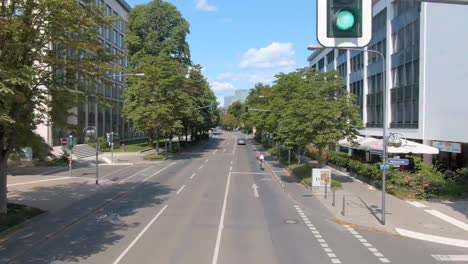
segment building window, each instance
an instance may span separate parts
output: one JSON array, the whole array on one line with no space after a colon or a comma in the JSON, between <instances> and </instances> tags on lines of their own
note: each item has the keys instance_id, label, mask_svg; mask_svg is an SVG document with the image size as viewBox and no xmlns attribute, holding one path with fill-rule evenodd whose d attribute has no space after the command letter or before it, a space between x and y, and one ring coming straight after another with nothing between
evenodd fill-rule
<instances>
[{"instance_id":1,"label":"building window","mask_svg":"<svg viewBox=\"0 0 468 264\"><path fill-rule=\"evenodd\" d=\"M319 59L318 66L318 70L321 71L324 67L324 59L323 57L320 61Z\"/></svg>"},{"instance_id":2,"label":"building window","mask_svg":"<svg viewBox=\"0 0 468 264\"><path fill-rule=\"evenodd\" d=\"M394 16L396 17L407 12L409 10L414 8L418 6L418 1L416 0L395 0L393 3L394 12Z\"/></svg>"},{"instance_id":3,"label":"building window","mask_svg":"<svg viewBox=\"0 0 468 264\"><path fill-rule=\"evenodd\" d=\"M378 51L384 55L385 57L386 55L386 39L383 39L383 40L373 45L368 49L370 50L374 50ZM369 52L368 55L368 64L372 64L378 62L382 60L381 56L378 54L373 52Z\"/></svg>"},{"instance_id":4,"label":"building window","mask_svg":"<svg viewBox=\"0 0 468 264\"><path fill-rule=\"evenodd\" d=\"M373 33L374 33L382 29L386 29L387 16L387 12L386 8L373 17L372 25L372 29Z\"/></svg>"},{"instance_id":5,"label":"building window","mask_svg":"<svg viewBox=\"0 0 468 264\"><path fill-rule=\"evenodd\" d=\"M119 47L122 48L124 47L124 37L121 33L119 36Z\"/></svg>"},{"instance_id":6,"label":"building window","mask_svg":"<svg viewBox=\"0 0 468 264\"><path fill-rule=\"evenodd\" d=\"M363 114L363 80L361 80L350 84L350 92L356 96L356 104L359 106L360 110L360 116L362 120Z\"/></svg>"},{"instance_id":7,"label":"building window","mask_svg":"<svg viewBox=\"0 0 468 264\"><path fill-rule=\"evenodd\" d=\"M112 14L112 9L108 4L106 7L106 16L111 16Z\"/></svg>"},{"instance_id":8,"label":"building window","mask_svg":"<svg viewBox=\"0 0 468 264\"><path fill-rule=\"evenodd\" d=\"M361 51L360 53L353 57L352 57L350 62L351 64L351 72L359 71L359 70L363 69L364 63L363 58L363 54Z\"/></svg>"},{"instance_id":9,"label":"building window","mask_svg":"<svg viewBox=\"0 0 468 264\"><path fill-rule=\"evenodd\" d=\"M384 89L383 73L379 73L368 78L368 83L367 106L367 122L366 127L382 127L383 121L383 115L382 117L383 109L383 94L382 92Z\"/></svg>"},{"instance_id":10,"label":"building window","mask_svg":"<svg viewBox=\"0 0 468 264\"><path fill-rule=\"evenodd\" d=\"M339 49L338 52L338 57L339 57L346 54L347 52L347 50L343 49Z\"/></svg>"},{"instance_id":11,"label":"building window","mask_svg":"<svg viewBox=\"0 0 468 264\"><path fill-rule=\"evenodd\" d=\"M326 56L328 65L329 64L334 62L335 55L335 51L334 50L330 51Z\"/></svg>"},{"instance_id":12,"label":"building window","mask_svg":"<svg viewBox=\"0 0 468 264\"><path fill-rule=\"evenodd\" d=\"M113 32L113 38L112 42L115 44L118 44L118 39L119 41L117 30L114 29Z\"/></svg>"},{"instance_id":13,"label":"building window","mask_svg":"<svg viewBox=\"0 0 468 264\"><path fill-rule=\"evenodd\" d=\"M392 73L394 81L394 85L391 91L391 98L392 116L391 127L398 128L417 128L419 120L419 61L417 60L401 65L392 69Z\"/></svg>"},{"instance_id":14,"label":"building window","mask_svg":"<svg viewBox=\"0 0 468 264\"><path fill-rule=\"evenodd\" d=\"M347 74L347 62L345 62L345 63L338 66L337 69L339 76L343 78L344 79L346 78Z\"/></svg>"}]
</instances>

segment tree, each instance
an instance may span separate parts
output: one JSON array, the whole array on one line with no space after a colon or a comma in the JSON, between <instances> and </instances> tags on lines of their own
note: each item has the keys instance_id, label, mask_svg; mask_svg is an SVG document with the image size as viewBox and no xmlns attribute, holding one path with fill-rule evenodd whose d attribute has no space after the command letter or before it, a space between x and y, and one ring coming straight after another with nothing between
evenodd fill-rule
<instances>
[{"instance_id":1,"label":"tree","mask_svg":"<svg viewBox=\"0 0 468 264\"><path fill-rule=\"evenodd\" d=\"M233 103L229 106L227 112L234 116L237 120L240 120L242 114L245 110L244 106L241 102L237 101Z\"/></svg>"},{"instance_id":2,"label":"tree","mask_svg":"<svg viewBox=\"0 0 468 264\"><path fill-rule=\"evenodd\" d=\"M232 114L225 114L223 117L223 128L228 129L226 130L231 130L238 125L237 120Z\"/></svg>"},{"instance_id":3,"label":"tree","mask_svg":"<svg viewBox=\"0 0 468 264\"><path fill-rule=\"evenodd\" d=\"M131 61L134 65L141 59L148 55L154 56L158 56L163 53L186 65L190 65L190 52L186 37L189 32L189 23L183 18L181 14L173 4L159 0L153 0L146 4L138 5L130 12L129 16L128 31L126 37L126 42Z\"/></svg>"},{"instance_id":4,"label":"tree","mask_svg":"<svg viewBox=\"0 0 468 264\"><path fill-rule=\"evenodd\" d=\"M112 18L102 16L102 9L96 8L94 0L50 0L44 1L22 0L2 0L0 4L0 159L0 213L5 213L7 204L6 187L7 161L11 153L25 146L43 146L43 140L34 133L37 125L45 122L57 125L64 124L70 107L88 93L83 87L95 87L97 78L101 77L105 71L111 69L112 56L108 56L98 41L98 28L108 26Z\"/></svg>"},{"instance_id":5,"label":"tree","mask_svg":"<svg viewBox=\"0 0 468 264\"><path fill-rule=\"evenodd\" d=\"M187 71L186 66L176 61L164 54L157 57L145 57L137 71L145 74L144 78L135 78L129 79L129 86L124 95L125 100L124 111L126 117L132 121L138 130L146 132L149 137L149 142L152 146L154 139L159 139L159 133L172 134L176 129L180 129L182 125L182 119L193 111L193 105L189 97L184 88L185 80L185 75Z\"/></svg>"}]
</instances>

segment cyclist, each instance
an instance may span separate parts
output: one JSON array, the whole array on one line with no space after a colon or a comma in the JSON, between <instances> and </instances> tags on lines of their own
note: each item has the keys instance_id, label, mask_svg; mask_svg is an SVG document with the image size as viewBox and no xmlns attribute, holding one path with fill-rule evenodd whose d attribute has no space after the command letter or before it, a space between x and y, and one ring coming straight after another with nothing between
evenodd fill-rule
<instances>
[{"instance_id":1,"label":"cyclist","mask_svg":"<svg viewBox=\"0 0 468 264\"><path fill-rule=\"evenodd\" d=\"M259 155L259 161L260 167L263 171L263 169L264 156L263 152L260 152Z\"/></svg>"}]
</instances>

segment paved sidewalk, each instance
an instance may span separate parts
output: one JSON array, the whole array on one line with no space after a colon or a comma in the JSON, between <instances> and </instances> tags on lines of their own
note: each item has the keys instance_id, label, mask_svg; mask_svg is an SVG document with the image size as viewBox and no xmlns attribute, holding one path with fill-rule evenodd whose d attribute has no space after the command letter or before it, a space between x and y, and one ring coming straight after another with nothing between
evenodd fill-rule
<instances>
[{"instance_id":1,"label":"paved sidewalk","mask_svg":"<svg viewBox=\"0 0 468 264\"><path fill-rule=\"evenodd\" d=\"M298 181L286 171L286 167L269 155L265 158L285 189L292 189L302 188L302 192L314 197L334 215L336 221L345 224L349 224L363 228L427 241L468 248L468 201L449 202L445 201L405 201L388 194L386 196L386 224L382 226L381 219L382 192L371 186L351 176L347 173L336 170L330 167L333 179L340 181L344 188L335 192L335 203L333 207L333 193L328 190L326 200L324 189L312 191L310 187L289 184ZM343 216L343 197L345 197L345 212ZM258 149L264 149L258 145Z\"/></svg>"}]
</instances>

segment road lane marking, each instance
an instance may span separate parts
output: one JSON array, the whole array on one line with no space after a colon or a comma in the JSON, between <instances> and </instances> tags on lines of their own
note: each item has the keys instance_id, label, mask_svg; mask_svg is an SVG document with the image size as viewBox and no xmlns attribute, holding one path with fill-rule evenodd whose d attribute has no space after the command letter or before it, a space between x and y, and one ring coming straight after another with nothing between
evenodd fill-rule
<instances>
[{"instance_id":1,"label":"road lane marking","mask_svg":"<svg viewBox=\"0 0 468 264\"><path fill-rule=\"evenodd\" d=\"M427 208L427 206L421 203L414 201L405 201L415 207L420 208Z\"/></svg>"},{"instance_id":2,"label":"road lane marking","mask_svg":"<svg viewBox=\"0 0 468 264\"><path fill-rule=\"evenodd\" d=\"M303 212L301 208L297 205L296 205L294 206L298 213L309 228L316 239L320 244L320 245L324 251L330 259L332 263L342 263L336 255L323 238L313 225L308 218Z\"/></svg>"},{"instance_id":3,"label":"road lane marking","mask_svg":"<svg viewBox=\"0 0 468 264\"><path fill-rule=\"evenodd\" d=\"M458 220L440 212L436 210L425 210L426 212L443 220L449 223L466 231L468 231L468 224L462 222Z\"/></svg>"},{"instance_id":4,"label":"road lane marking","mask_svg":"<svg viewBox=\"0 0 468 264\"><path fill-rule=\"evenodd\" d=\"M185 187L185 185L183 185L177 192L176 194L179 195Z\"/></svg>"},{"instance_id":5,"label":"road lane marking","mask_svg":"<svg viewBox=\"0 0 468 264\"><path fill-rule=\"evenodd\" d=\"M233 161L231 159L230 165L233 165Z\"/></svg>"},{"instance_id":6,"label":"road lane marking","mask_svg":"<svg viewBox=\"0 0 468 264\"><path fill-rule=\"evenodd\" d=\"M252 188L254 192L254 197L259 198L258 187L255 183L252 185Z\"/></svg>"},{"instance_id":7,"label":"road lane marking","mask_svg":"<svg viewBox=\"0 0 468 264\"><path fill-rule=\"evenodd\" d=\"M236 174L251 175L267 175L270 173L265 173L249 172L231 172L232 174Z\"/></svg>"},{"instance_id":8,"label":"road lane marking","mask_svg":"<svg viewBox=\"0 0 468 264\"><path fill-rule=\"evenodd\" d=\"M230 171L229 169L230 173L232 170L232 166L230 166Z\"/></svg>"},{"instance_id":9,"label":"road lane marking","mask_svg":"<svg viewBox=\"0 0 468 264\"><path fill-rule=\"evenodd\" d=\"M193 173L190 177L190 179L193 179L196 175L196 173Z\"/></svg>"},{"instance_id":10,"label":"road lane marking","mask_svg":"<svg viewBox=\"0 0 468 264\"><path fill-rule=\"evenodd\" d=\"M163 171L176 164L176 162L174 162L156 172L150 176L141 181L141 182L145 182L158 174Z\"/></svg>"},{"instance_id":11,"label":"road lane marking","mask_svg":"<svg viewBox=\"0 0 468 264\"><path fill-rule=\"evenodd\" d=\"M137 242L150 227L160 216L168 206L169 205L165 205L157 214L147 225L138 235L131 243L121 254L113 263L114 264L118 264L125 256L129 251Z\"/></svg>"},{"instance_id":12,"label":"road lane marking","mask_svg":"<svg viewBox=\"0 0 468 264\"><path fill-rule=\"evenodd\" d=\"M204 165L202 165L198 168L200 169L203 169Z\"/></svg>"},{"instance_id":13,"label":"road lane marking","mask_svg":"<svg viewBox=\"0 0 468 264\"><path fill-rule=\"evenodd\" d=\"M468 255L432 255L432 257L439 261L443 262L456 261L468 261Z\"/></svg>"},{"instance_id":14,"label":"road lane marking","mask_svg":"<svg viewBox=\"0 0 468 264\"><path fill-rule=\"evenodd\" d=\"M99 178L102 179L103 179L115 173L119 172L128 168L130 167L123 167L125 168L121 168L115 171L110 172L106 174Z\"/></svg>"},{"instance_id":15,"label":"road lane marking","mask_svg":"<svg viewBox=\"0 0 468 264\"><path fill-rule=\"evenodd\" d=\"M442 244L459 247L468 248L468 240L455 239L425 234L403 229L398 228L394 229L401 235L407 237L415 239L427 241Z\"/></svg>"},{"instance_id":16,"label":"road lane marking","mask_svg":"<svg viewBox=\"0 0 468 264\"><path fill-rule=\"evenodd\" d=\"M7 187L17 186L24 185L32 184L37 183L53 181L65 180L76 179L84 179L88 180L91 178L77 177L59 177L61 178L48 179L33 181L29 182L25 182L12 184L8 184Z\"/></svg>"},{"instance_id":17,"label":"road lane marking","mask_svg":"<svg viewBox=\"0 0 468 264\"><path fill-rule=\"evenodd\" d=\"M208 159L206 159L205 162L206 164L208 161Z\"/></svg>"},{"instance_id":18,"label":"road lane marking","mask_svg":"<svg viewBox=\"0 0 468 264\"><path fill-rule=\"evenodd\" d=\"M344 225L345 228L357 239L361 242L363 246L364 246L379 259L380 262L385 263L390 263L390 261L381 254L373 245L369 243L364 239L362 239L362 235L361 235L353 228L348 225Z\"/></svg>"},{"instance_id":19,"label":"road lane marking","mask_svg":"<svg viewBox=\"0 0 468 264\"><path fill-rule=\"evenodd\" d=\"M212 264L217 264L218 262L219 251L222 234L222 232L224 228L224 221L226 208L229 191L229 187L231 178L231 173L229 173L228 176L225 193L224 199L221 216L219 225L218 229L217 238L214 251L213 257Z\"/></svg>"},{"instance_id":20,"label":"road lane marking","mask_svg":"<svg viewBox=\"0 0 468 264\"><path fill-rule=\"evenodd\" d=\"M143 172L152 168L153 168L155 167L151 166L150 167L143 169L124 179L120 182L125 182L130 179L134 177Z\"/></svg>"}]
</instances>

